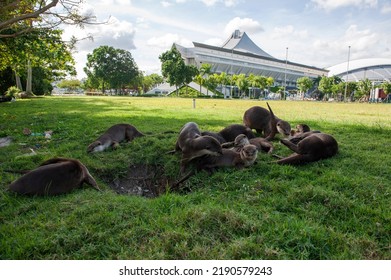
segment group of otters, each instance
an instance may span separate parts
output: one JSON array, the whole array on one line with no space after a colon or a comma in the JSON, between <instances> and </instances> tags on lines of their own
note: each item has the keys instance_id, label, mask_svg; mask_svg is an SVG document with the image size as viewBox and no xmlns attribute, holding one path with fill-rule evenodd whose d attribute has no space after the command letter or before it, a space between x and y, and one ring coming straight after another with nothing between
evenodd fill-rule
<instances>
[{"instance_id":1,"label":"group of otters","mask_svg":"<svg viewBox=\"0 0 391 280\"><path fill-rule=\"evenodd\" d=\"M178 185L198 171L203 170L211 171L219 167L231 167L242 168L254 164L259 150L270 154L274 151L272 141L278 133L282 135L281 143L294 152L286 157L273 156L280 158L274 162L278 164L298 165L320 160L334 156L338 151L338 144L334 137L328 134L312 130L305 124L296 125L296 130L291 130L290 124L275 115L267 102L268 109L258 106L254 106L245 111L243 118L243 124L233 124L216 133L205 131L201 132L196 122L188 122L181 128L173 151L167 153L181 152L182 156L180 163L181 178L173 185ZM69 192L85 183L99 190L98 185L87 169L79 160L66 158L53 158L44 162L37 168L28 172L10 184L8 189L19 194L32 195L57 195ZM87 147L87 152L98 152L103 151L110 147L115 148L123 141L131 141L137 137L146 136L130 124L116 124L111 127L102 135ZM193 169L185 175L185 172L189 165L194 165ZM257 130L255 131L264 137L256 137L252 129Z\"/></svg>"}]
</instances>

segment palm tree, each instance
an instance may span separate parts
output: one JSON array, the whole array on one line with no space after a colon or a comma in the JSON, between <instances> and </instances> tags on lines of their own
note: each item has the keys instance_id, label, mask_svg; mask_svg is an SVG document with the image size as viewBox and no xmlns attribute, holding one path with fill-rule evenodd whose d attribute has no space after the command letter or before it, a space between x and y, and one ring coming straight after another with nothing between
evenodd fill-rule
<instances>
[{"instance_id":1,"label":"palm tree","mask_svg":"<svg viewBox=\"0 0 391 280\"><path fill-rule=\"evenodd\" d=\"M250 84L250 83L248 79L245 75L246 74L239 74L238 76L237 74L236 84L238 87L240 91L242 97L244 95L245 97L245 93L248 88Z\"/></svg>"},{"instance_id":2,"label":"palm tree","mask_svg":"<svg viewBox=\"0 0 391 280\"><path fill-rule=\"evenodd\" d=\"M211 75L211 70L212 66L211 65L207 63L203 63L200 68L199 72L203 79L202 81L205 82L208 80L210 73ZM207 88L207 96L208 94L208 86ZM200 92L201 90L201 83L200 85Z\"/></svg>"},{"instance_id":3,"label":"palm tree","mask_svg":"<svg viewBox=\"0 0 391 280\"><path fill-rule=\"evenodd\" d=\"M202 94L202 84L204 81L204 79L201 74L199 74L195 76L194 81L198 83L200 86L200 94Z\"/></svg>"},{"instance_id":4,"label":"palm tree","mask_svg":"<svg viewBox=\"0 0 391 280\"><path fill-rule=\"evenodd\" d=\"M218 79L223 89L224 87L224 90L227 84L228 82L229 84L230 78L227 74L228 73L222 72L219 75L219 79ZM226 96L225 94L224 92L224 96Z\"/></svg>"}]
</instances>

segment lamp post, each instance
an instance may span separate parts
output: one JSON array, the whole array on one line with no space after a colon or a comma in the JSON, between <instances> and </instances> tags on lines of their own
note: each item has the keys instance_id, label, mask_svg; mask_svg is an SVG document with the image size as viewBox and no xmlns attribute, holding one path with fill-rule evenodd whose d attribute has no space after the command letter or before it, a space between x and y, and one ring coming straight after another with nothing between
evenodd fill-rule
<instances>
[{"instance_id":1,"label":"lamp post","mask_svg":"<svg viewBox=\"0 0 391 280\"><path fill-rule=\"evenodd\" d=\"M344 102L346 102L347 88L348 84L349 70L350 54L351 45L350 47L349 45L348 49L348 53L347 68L345 86L344 98Z\"/></svg>"},{"instance_id":2,"label":"lamp post","mask_svg":"<svg viewBox=\"0 0 391 280\"><path fill-rule=\"evenodd\" d=\"M285 99L285 95L287 82L286 83L287 75L287 67L288 51L288 47L286 47L286 57L285 64L284 79L284 84L283 99Z\"/></svg>"},{"instance_id":3,"label":"lamp post","mask_svg":"<svg viewBox=\"0 0 391 280\"><path fill-rule=\"evenodd\" d=\"M232 73L233 69L232 71L233 66L232 68L233 60L233 49L232 47L231 56L231 64L230 66L231 70L230 68L231 76L231 80L230 95L231 100L233 96L232 97L233 91L233 71Z\"/></svg>"}]
</instances>

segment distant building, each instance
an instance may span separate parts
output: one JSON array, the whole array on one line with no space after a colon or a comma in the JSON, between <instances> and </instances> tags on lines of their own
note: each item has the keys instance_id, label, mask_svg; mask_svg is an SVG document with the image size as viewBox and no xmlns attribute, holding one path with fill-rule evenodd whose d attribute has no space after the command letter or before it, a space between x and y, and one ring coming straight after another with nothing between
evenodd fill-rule
<instances>
[{"instance_id":1,"label":"distant building","mask_svg":"<svg viewBox=\"0 0 391 280\"><path fill-rule=\"evenodd\" d=\"M379 58L370 58L366 59L362 59L349 61L349 66L347 61L328 68L329 72L329 76L336 76L341 77L342 80L347 81L358 81L368 79L375 83L380 83L386 81L391 81L391 59Z\"/></svg>"},{"instance_id":2,"label":"distant building","mask_svg":"<svg viewBox=\"0 0 391 280\"><path fill-rule=\"evenodd\" d=\"M288 60L277 59L264 51L259 47L248 37L246 33L235 30L232 34L221 47L219 47L193 42L194 47L188 48L175 44L174 45L184 58L187 65L196 65L198 68L204 63L210 64L212 73L219 73L224 72L230 75L243 73L247 75L251 73L268 77L273 77L276 85L285 86L288 88L292 88L296 87L296 82L298 78L303 77L317 78L319 76L327 76L329 70L292 62Z\"/></svg>"}]
</instances>

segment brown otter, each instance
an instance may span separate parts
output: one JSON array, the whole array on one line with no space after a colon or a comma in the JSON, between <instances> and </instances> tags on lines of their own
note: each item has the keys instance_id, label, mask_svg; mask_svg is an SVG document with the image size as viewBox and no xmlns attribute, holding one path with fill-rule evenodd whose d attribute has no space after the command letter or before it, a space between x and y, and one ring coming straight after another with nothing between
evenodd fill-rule
<instances>
[{"instance_id":1,"label":"brown otter","mask_svg":"<svg viewBox=\"0 0 391 280\"><path fill-rule=\"evenodd\" d=\"M263 151L268 153L272 153L274 149L274 147L272 143L261 137L257 137L249 139L243 134L239 134L235 139L235 141L222 144L223 149L224 148L230 148L238 152L246 145L251 144L257 147L257 151Z\"/></svg>"},{"instance_id":2,"label":"brown otter","mask_svg":"<svg viewBox=\"0 0 391 280\"><path fill-rule=\"evenodd\" d=\"M110 147L117 148L120 142L125 141L132 141L134 138L144 136L144 134L140 132L133 126L129 124L117 124L112 126L103 134L95 141L88 146L87 151L88 153L93 152L100 152Z\"/></svg>"},{"instance_id":3,"label":"brown otter","mask_svg":"<svg viewBox=\"0 0 391 280\"><path fill-rule=\"evenodd\" d=\"M241 168L249 166L253 164L256 160L258 151L254 145L248 144L243 147L239 153L235 151L230 149L222 149L222 154L217 156L210 154L205 155L195 159L196 171L204 170L210 172L219 167L232 167ZM172 188L174 189L180 187L178 186L196 173L197 172L193 169L183 176L180 179L173 183Z\"/></svg>"},{"instance_id":4,"label":"brown otter","mask_svg":"<svg viewBox=\"0 0 391 280\"><path fill-rule=\"evenodd\" d=\"M300 124L296 125L296 130L291 130L291 132L290 136L292 137L299 134L303 133L308 132L310 131L310 127L308 125L304 124Z\"/></svg>"},{"instance_id":5,"label":"brown otter","mask_svg":"<svg viewBox=\"0 0 391 280\"><path fill-rule=\"evenodd\" d=\"M222 155L216 156L207 156L200 158L197 162L197 170L212 170L219 167L232 167L241 168L253 165L257 157L257 152L258 154L257 148L253 145L247 143L238 153L234 150L230 149L222 149Z\"/></svg>"},{"instance_id":6,"label":"brown otter","mask_svg":"<svg viewBox=\"0 0 391 280\"><path fill-rule=\"evenodd\" d=\"M289 123L285 121L280 119L276 116L274 114L271 108L267 102L268 110L259 106L254 106L245 111L243 118L244 125L252 129L255 129L259 134L263 133L263 137L267 140L273 140L276 134L279 133L286 137L290 135L291 131L291 127Z\"/></svg>"},{"instance_id":7,"label":"brown otter","mask_svg":"<svg viewBox=\"0 0 391 280\"><path fill-rule=\"evenodd\" d=\"M226 142L228 142L218 133L208 131L204 131L200 133L202 134L200 135L205 136L210 136L214 138L219 141L220 144L222 144Z\"/></svg>"},{"instance_id":8,"label":"brown otter","mask_svg":"<svg viewBox=\"0 0 391 280\"><path fill-rule=\"evenodd\" d=\"M234 141L236 137L240 134L242 134L246 135L248 139L255 138L255 136L251 129L251 128L245 126L240 124L232 124L219 131L218 134L220 135L228 142Z\"/></svg>"},{"instance_id":9,"label":"brown otter","mask_svg":"<svg viewBox=\"0 0 391 280\"><path fill-rule=\"evenodd\" d=\"M79 161L75 159L61 158L53 158L44 162L37 168L30 171L10 184L9 189L14 192L25 195L57 195L67 193L80 186L84 183L92 186L98 190L100 190L94 178L90 174L87 168Z\"/></svg>"},{"instance_id":10,"label":"brown otter","mask_svg":"<svg viewBox=\"0 0 391 280\"><path fill-rule=\"evenodd\" d=\"M294 153L287 157L281 159L276 162L279 164L290 164L294 165L303 164L310 162L316 161L334 156L338 151L338 144L336 140L330 135L323 133L317 133L307 132L300 135L300 139L297 144L294 143L290 140L284 139L280 142L291 149Z\"/></svg>"},{"instance_id":11,"label":"brown otter","mask_svg":"<svg viewBox=\"0 0 391 280\"><path fill-rule=\"evenodd\" d=\"M296 131L292 130L291 132L291 136L288 138L292 143L297 144L303 139L310 135L311 134L317 133L321 133L321 131L317 130L310 130L309 126L304 124L298 124L296 127Z\"/></svg>"},{"instance_id":12,"label":"brown otter","mask_svg":"<svg viewBox=\"0 0 391 280\"><path fill-rule=\"evenodd\" d=\"M182 151L181 168L181 173L183 173L188 163L194 159L206 155L212 155L217 156L222 154L222 149L220 143L214 138L210 136L202 136L197 124L193 122L187 122L181 129L175 147L175 151Z\"/></svg>"}]
</instances>

